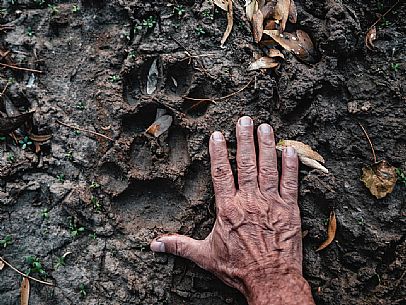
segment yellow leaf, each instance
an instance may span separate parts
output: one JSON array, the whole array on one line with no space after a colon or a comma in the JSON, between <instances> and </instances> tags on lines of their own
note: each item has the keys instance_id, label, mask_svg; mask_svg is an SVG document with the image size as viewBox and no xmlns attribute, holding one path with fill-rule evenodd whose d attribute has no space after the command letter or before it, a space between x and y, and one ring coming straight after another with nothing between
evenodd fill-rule
<instances>
[{"instance_id":1,"label":"yellow leaf","mask_svg":"<svg viewBox=\"0 0 406 305\"><path fill-rule=\"evenodd\" d=\"M392 166L384 160L373 164L371 166L367 166L362 169L363 173L361 180L363 181L365 185L376 198L380 199L392 192L397 181L396 168Z\"/></svg>"},{"instance_id":2,"label":"yellow leaf","mask_svg":"<svg viewBox=\"0 0 406 305\"><path fill-rule=\"evenodd\" d=\"M227 13L227 20L228 22L226 30L221 41L221 46L223 46L227 39L230 34L233 27L233 5L232 0L228 0Z\"/></svg>"},{"instance_id":3,"label":"yellow leaf","mask_svg":"<svg viewBox=\"0 0 406 305\"><path fill-rule=\"evenodd\" d=\"M325 241L317 248L316 252L321 250L325 248L334 240L336 232L337 226L336 221L336 217L334 212L333 210L330 214L328 226L327 237L326 241Z\"/></svg>"},{"instance_id":4,"label":"yellow leaf","mask_svg":"<svg viewBox=\"0 0 406 305\"><path fill-rule=\"evenodd\" d=\"M30 285L29 280L27 277L23 277L20 290L20 305L28 305L29 303Z\"/></svg>"}]
</instances>

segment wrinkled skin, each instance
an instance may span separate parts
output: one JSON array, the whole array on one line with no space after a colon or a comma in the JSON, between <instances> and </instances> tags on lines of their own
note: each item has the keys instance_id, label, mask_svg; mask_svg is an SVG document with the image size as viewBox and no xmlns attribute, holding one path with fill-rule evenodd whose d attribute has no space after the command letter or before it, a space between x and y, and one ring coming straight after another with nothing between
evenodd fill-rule
<instances>
[{"instance_id":1,"label":"wrinkled skin","mask_svg":"<svg viewBox=\"0 0 406 305\"><path fill-rule=\"evenodd\" d=\"M164 235L151 242L152 251L171 253L192 260L201 267L212 272L227 284L241 291L247 298L250 305L268 304L314 304L309 286L302 276L302 245L300 212L297 204L298 196L298 159L295 150L289 147L282 152L282 174L279 182L274 136L272 128L267 124L261 124L257 131L258 137L259 154L257 163L254 141L254 127L252 119L248 117L241 117L236 126L237 143L238 191L235 185L232 171L229 162L225 139L220 132L214 132L211 137L209 147L211 162L211 171L216 200L217 216L213 230L205 240L196 240L180 235Z\"/></svg>"}]
</instances>

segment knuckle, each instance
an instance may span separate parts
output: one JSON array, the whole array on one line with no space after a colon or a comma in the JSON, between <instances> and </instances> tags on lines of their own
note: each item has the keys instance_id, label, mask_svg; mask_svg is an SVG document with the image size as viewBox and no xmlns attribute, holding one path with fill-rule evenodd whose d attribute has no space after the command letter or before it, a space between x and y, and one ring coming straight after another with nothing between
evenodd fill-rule
<instances>
[{"instance_id":1,"label":"knuckle","mask_svg":"<svg viewBox=\"0 0 406 305\"><path fill-rule=\"evenodd\" d=\"M260 177L264 178L265 177L270 178L268 177L274 178L278 177L278 172L275 168L270 166L262 165L261 167L260 165L259 173Z\"/></svg>"}]
</instances>

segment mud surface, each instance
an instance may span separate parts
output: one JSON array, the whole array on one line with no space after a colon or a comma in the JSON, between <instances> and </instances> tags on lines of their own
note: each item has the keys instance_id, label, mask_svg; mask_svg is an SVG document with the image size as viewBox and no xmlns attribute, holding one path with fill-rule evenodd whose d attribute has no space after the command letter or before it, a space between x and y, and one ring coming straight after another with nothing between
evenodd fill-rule
<instances>
[{"instance_id":1,"label":"mud surface","mask_svg":"<svg viewBox=\"0 0 406 305\"><path fill-rule=\"evenodd\" d=\"M177 232L204 239L212 227L215 211L208 161L208 137L215 130L223 130L229 142L231 162L235 168L235 123L242 114L253 116L256 124L267 121L273 125L278 139L295 139L311 145L325 157L329 175L301 166L300 204L304 230L309 232L304 239L304 275L309 280L317 304L406 304L405 187L398 184L387 198L377 201L360 182L361 167L371 162L371 153L358 122L364 125L374 143L377 156L406 171L405 44L405 6L400 5L379 24L376 48L370 52L364 45L364 32L394 1L297 0L299 26L310 34L321 54L320 60L310 67L286 52L286 61L277 73L246 72L255 48L242 7L244 1L235 1L235 28L223 49L219 42L227 23L225 14L212 8L208 1L177 1L185 9L181 15L169 1L56 1L52 1L2 0L1 23L13 26L0 32L1 49L11 51L10 58L21 66L45 71L40 74L1 68L0 88L11 82L5 94L21 110L35 109L33 131L38 134L52 134L53 138L42 146L38 155L30 145L24 150L9 137L0 143L0 239L11 234L14 243L0 250L1 256L23 271L29 270L25 256L37 256L48 276L41 278L58 284L55 288L33 283L30 304L206 304L211 305L246 304L242 296L190 262L167 255L153 255L148 246L150 240L162 232ZM21 277L8 267L0 271L0 304L18 304ZM143 132L155 119L157 108L163 108L175 119L172 127L158 139L148 136ZM335 243L317 254L314 249L326 238L326 221L331 210L337 214L338 229ZM146 78L153 60L157 60L159 75L157 90L151 95L146 93ZM210 98L226 96L253 81L241 93L215 103L196 103L181 97ZM107 135L112 141L63 126L58 121ZM58 266L57 259L68 252L64 266ZM152 16L156 23L142 25Z\"/></svg>"}]
</instances>

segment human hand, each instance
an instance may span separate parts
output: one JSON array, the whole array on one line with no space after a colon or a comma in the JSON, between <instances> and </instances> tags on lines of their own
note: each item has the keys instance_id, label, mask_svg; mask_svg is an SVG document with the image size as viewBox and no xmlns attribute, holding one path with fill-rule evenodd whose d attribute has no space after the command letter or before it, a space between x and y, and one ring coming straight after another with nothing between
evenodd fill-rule
<instances>
[{"instance_id":1,"label":"human hand","mask_svg":"<svg viewBox=\"0 0 406 305\"><path fill-rule=\"evenodd\" d=\"M265 304L313 304L309 286L302 276L302 245L300 211L297 204L298 194L298 159L295 150L289 147L282 152L282 171L279 190L278 185L277 157L272 127L267 124L259 125L258 132L259 156L257 161L254 142L254 128L252 119L245 116L240 119L236 126L237 138L237 161L239 190L235 187L233 175L229 161L225 139L220 132L214 132L210 138L209 149L211 160L211 171L216 201L217 215L213 230L205 240L197 240L181 235L164 235L151 242L152 251L171 253L192 260L201 267L213 273L227 284L241 291L252 305Z\"/></svg>"}]
</instances>

